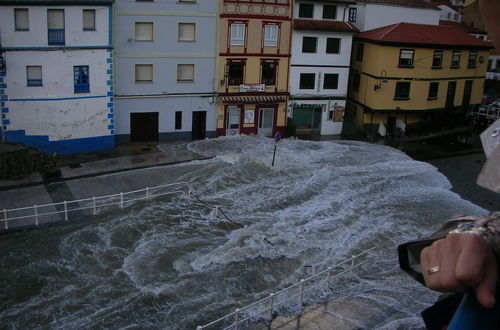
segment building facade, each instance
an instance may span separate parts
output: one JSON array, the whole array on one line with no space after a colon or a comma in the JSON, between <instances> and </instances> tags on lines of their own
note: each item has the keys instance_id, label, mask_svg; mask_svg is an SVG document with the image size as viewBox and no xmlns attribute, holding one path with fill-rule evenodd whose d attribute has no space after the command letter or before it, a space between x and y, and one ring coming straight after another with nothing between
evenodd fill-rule
<instances>
[{"instance_id":1,"label":"building facade","mask_svg":"<svg viewBox=\"0 0 500 330\"><path fill-rule=\"evenodd\" d=\"M295 1L292 40L292 54L290 74L290 106L289 133L295 135L323 136L341 135L347 92L352 42L352 36L359 30L349 20L355 20L355 1L343 1L319 0L317 1Z\"/></svg>"},{"instance_id":2,"label":"building facade","mask_svg":"<svg viewBox=\"0 0 500 330\"><path fill-rule=\"evenodd\" d=\"M69 1L1 1L0 3L0 34L2 58L0 65L0 88L2 116L2 134L6 142L20 143L40 149L47 153L69 154L114 148L114 116L112 50L112 0L86 1L75 0Z\"/></svg>"},{"instance_id":3,"label":"building facade","mask_svg":"<svg viewBox=\"0 0 500 330\"><path fill-rule=\"evenodd\" d=\"M352 21L361 31L370 30L385 26L402 22L421 24L438 25L440 17L440 9L430 4L424 0L358 0L356 3L357 12L356 19Z\"/></svg>"},{"instance_id":4,"label":"building facade","mask_svg":"<svg viewBox=\"0 0 500 330\"><path fill-rule=\"evenodd\" d=\"M216 66L217 32L217 0L142 1L131 1L119 0L115 2L116 14L115 34L116 62L116 84L115 88L116 116L116 143L150 141L170 141L200 139L215 136L216 125L214 83Z\"/></svg>"},{"instance_id":5,"label":"building facade","mask_svg":"<svg viewBox=\"0 0 500 330\"><path fill-rule=\"evenodd\" d=\"M284 134L287 116L288 86L288 76L290 60L291 27L293 4L293 0L255 0L251 1L237 0L219 0L220 10L219 33L219 48L217 80L218 99L217 106L217 136L244 134L257 134L265 136L272 136L279 132Z\"/></svg>"},{"instance_id":6,"label":"building facade","mask_svg":"<svg viewBox=\"0 0 500 330\"><path fill-rule=\"evenodd\" d=\"M401 23L360 33L354 43L348 108L346 118L351 126L373 135L382 124L387 133L394 136L399 135L403 129L407 135L420 134L420 130L431 129L433 125L440 128L458 123L470 106L482 103L483 87L490 45L481 39L472 36L452 26L439 26Z\"/></svg>"}]
</instances>

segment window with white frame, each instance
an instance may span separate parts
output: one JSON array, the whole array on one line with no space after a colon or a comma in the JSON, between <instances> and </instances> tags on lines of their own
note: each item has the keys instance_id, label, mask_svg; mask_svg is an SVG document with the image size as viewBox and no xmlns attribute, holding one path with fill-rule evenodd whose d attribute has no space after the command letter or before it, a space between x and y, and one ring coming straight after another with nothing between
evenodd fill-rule
<instances>
[{"instance_id":1,"label":"window with white frame","mask_svg":"<svg viewBox=\"0 0 500 330\"><path fill-rule=\"evenodd\" d=\"M33 87L34 86L42 86L42 67L40 66L28 66L26 67L27 77L27 86Z\"/></svg>"},{"instance_id":2,"label":"window with white frame","mask_svg":"<svg viewBox=\"0 0 500 330\"><path fill-rule=\"evenodd\" d=\"M265 25L264 28L264 46L276 47L278 44L278 26L276 25Z\"/></svg>"},{"instance_id":3,"label":"window with white frame","mask_svg":"<svg viewBox=\"0 0 500 330\"><path fill-rule=\"evenodd\" d=\"M96 30L95 25L95 10L91 9L84 9L83 12L83 30L86 31L94 31Z\"/></svg>"},{"instance_id":4,"label":"window with white frame","mask_svg":"<svg viewBox=\"0 0 500 330\"><path fill-rule=\"evenodd\" d=\"M28 9L23 8L21 9L14 9L15 26L15 30L18 31L28 31L29 29L29 13Z\"/></svg>"},{"instance_id":5,"label":"window with white frame","mask_svg":"<svg viewBox=\"0 0 500 330\"><path fill-rule=\"evenodd\" d=\"M153 41L153 22L135 22L135 40L138 41Z\"/></svg>"},{"instance_id":6,"label":"window with white frame","mask_svg":"<svg viewBox=\"0 0 500 330\"><path fill-rule=\"evenodd\" d=\"M194 80L194 64L178 64L177 67L177 81L180 82L193 82Z\"/></svg>"},{"instance_id":7,"label":"window with white frame","mask_svg":"<svg viewBox=\"0 0 500 330\"><path fill-rule=\"evenodd\" d=\"M178 23L178 40L181 41L195 41L196 39L196 24L194 23Z\"/></svg>"},{"instance_id":8,"label":"window with white frame","mask_svg":"<svg viewBox=\"0 0 500 330\"><path fill-rule=\"evenodd\" d=\"M234 23L230 25L230 45L235 46L242 46L244 45L245 31L245 24L238 23Z\"/></svg>"},{"instance_id":9,"label":"window with white frame","mask_svg":"<svg viewBox=\"0 0 500 330\"><path fill-rule=\"evenodd\" d=\"M414 50L412 49L401 49L400 52L399 63L399 67L413 67Z\"/></svg>"},{"instance_id":10,"label":"window with white frame","mask_svg":"<svg viewBox=\"0 0 500 330\"><path fill-rule=\"evenodd\" d=\"M135 82L138 83L152 83L153 81L153 64L136 64L135 67Z\"/></svg>"}]
</instances>

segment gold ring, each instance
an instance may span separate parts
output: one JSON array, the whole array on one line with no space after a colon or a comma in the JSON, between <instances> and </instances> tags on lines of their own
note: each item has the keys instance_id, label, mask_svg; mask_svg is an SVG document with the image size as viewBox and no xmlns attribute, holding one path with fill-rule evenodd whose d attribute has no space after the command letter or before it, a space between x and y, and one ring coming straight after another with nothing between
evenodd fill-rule
<instances>
[{"instance_id":1,"label":"gold ring","mask_svg":"<svg viewBox=\"0 0 500 330\"><path fill-rule=\"evenodd\" d=\"M431 275L440 271L440 266L438 265L439 266L430 267L427 271L428 275Z\"/></svg>"}]
</instances>

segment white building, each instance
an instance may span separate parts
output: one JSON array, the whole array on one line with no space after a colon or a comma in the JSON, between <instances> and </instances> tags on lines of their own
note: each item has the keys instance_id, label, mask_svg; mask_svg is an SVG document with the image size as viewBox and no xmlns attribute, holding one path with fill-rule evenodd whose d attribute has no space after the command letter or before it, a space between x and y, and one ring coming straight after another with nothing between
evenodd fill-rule
<instances>
[{"instance_id":1,"label":"white building","mask_svg":"<svg viewBox=\"0 0 500 330\"><path fill-rule=\"evenodd\" d=\"M112 0L49 0L41 2L34 0L0 0L0 40L4 63L0 67L0 91L2 114L2 134L7 142L22 143L42 150L47 153L72 154L114 148L114 118L112 75Z\"/></svg>"},{"instance_id":2,"label":"white building","mask_svg":"<svg viewBox=\"0 0 500 330\"><path fill-rule=\"evenodd\" d=\"M430 4L423 0L359 0L356 2L357 14L356 21L353 23L358 27L360 31L364 31L386 26L402 22L421 24L438 25L440 17L440 9Z\"/></svg>"},{"instance_id":3,"label":"white building","mask_svg":"<svg viewBox=\"0 0 500 330\"><path fill-rule=\"evenodd\" d=\"M217 0L137 1L117 0L115 4L116 12L115 37L116 63L116 88L115 92L116 112L116 143L124 143L146 141L165 141L188 140L209 137L215 137L216 123L214 86L217 43Z\"/></svg>"},{"instance_id":4,"label":"white building","mask_svg":"<svg viewBox=\"0 0 500 330\"><path fill-rule=\"evenodd\" d=\"M326 0L306 1L297 0L295 4L292 39L292 53L290 75L290 87L289 126L295 128L295 134L328 136L341 134L347 91L352 43L352 35L359 31L350 21L357 19L353 1L331 1Z\"/></svg>"}]
</instances>

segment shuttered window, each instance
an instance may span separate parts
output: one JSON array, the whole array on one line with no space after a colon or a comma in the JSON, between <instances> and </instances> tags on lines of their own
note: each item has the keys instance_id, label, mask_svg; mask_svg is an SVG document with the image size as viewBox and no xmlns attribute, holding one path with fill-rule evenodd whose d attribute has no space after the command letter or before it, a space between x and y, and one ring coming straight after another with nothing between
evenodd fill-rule
<instances>
[{"instance_id":1,"label":"shuttered window","mask_svg":"<svg viewBox=\"0 0 500 330\"><path fill-rule=\"evenodd\" d=\"M138 41L153 41L153 22L136 22L135 25L135 40Z\"/></svg>"},{"instance_id":2,"label":"shuttered window","mask_svg":"<svg viewBox=\"0 0 500 330\"><path fill-rule=\"evenodd\" d=\"M182 82L190 81L194 81L194 64L178 64L177 67L177 81Z\"/></svg>"},{"instance_id":3,"label":"shuttered window","mask_svg":"<svg viewBox=\"0 0 500 330\"><path fill-rule=\"evenodd\" d=\"M264 28L264 46L273 46L273 47L277 46L278 42L278 26L276 25L265 25Z\"/></svg>"},{"instance_id":4,"label":"shuttered window","mask_svg":"<svg viewBox=\"0 0 500 330\"><path fill-rule=\"evenodd\" d=\"M195 23L179 23L178 26L178 40L181 41L195 41L195 33L196 27Z\"/></svg>"},{"instance_id":5,"label":"shuttered window","mask_svg":"<svg viewBox=\"0 0 500 330\"><path fill-rule=\"evenodd\" d=\"M244 44L245 29L245 25L243 24L231 24L230 29L230 45L235 46L243 46Z\"/></svg>"},{"instance_id":6,"label":"shuttered window","mask_svg":"<svg viewBox=\"0 0 500 330\"><path fill-rule=\"evenodd\" d=\"M95 10L90 10L86 9L84 10L83 11L83 30L86 31L95 31Z\"/></svg>"},{"instance_id":7,"label":"shuttered window","mask_svg":"<svg viewBox=\"0 0 500 330\"><path fill-rule=\"evenodd\" d=\"M42 86L42 67L40 66L28 66L26 67L27 73L27 86Z\"/></svg>"},{"instance_id":8,"label":"shuttered window","mask_svg":"<svg viewBox=\"0 0 500 330\"><path fill-rule=\"evenodd\" d=\"M15 30L18 31L28 31L29 29L29 14L28 9L14 9L15 21Z\"/></svg>"},{"instance_id":9,"label":"shuttered window","mask_svg":"<svg viewBox=\"0 0 500 330\"><path fill-rule=\"evenodd\" d=\"M153 65L151 64L136 64L135 67L135 82L140 83L149 83L153 81Z\"/></svg>"}]
</instances>

